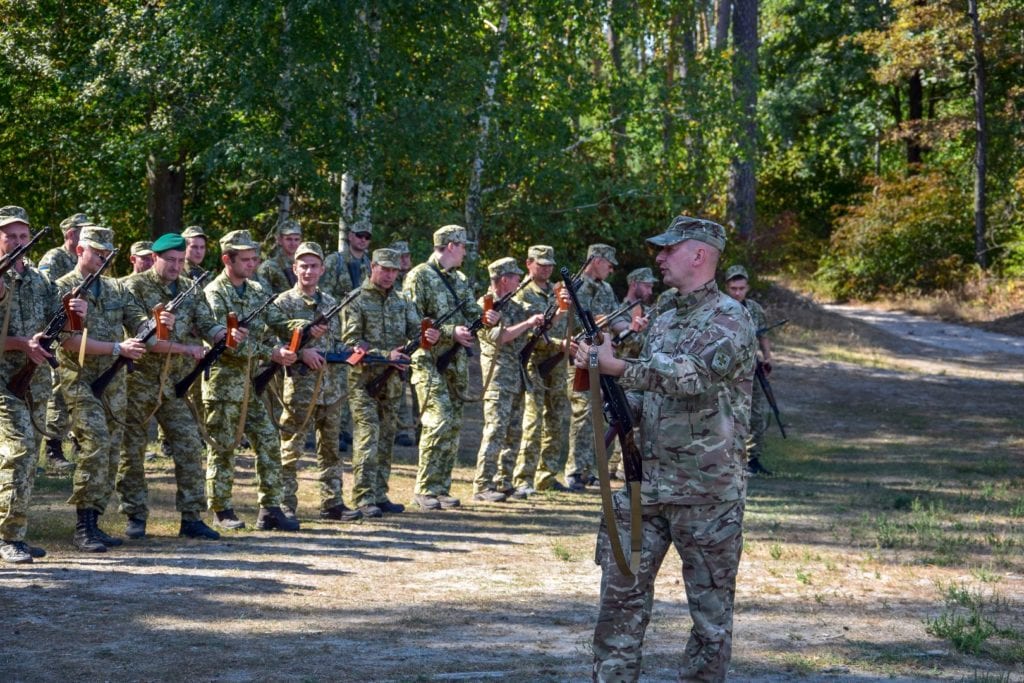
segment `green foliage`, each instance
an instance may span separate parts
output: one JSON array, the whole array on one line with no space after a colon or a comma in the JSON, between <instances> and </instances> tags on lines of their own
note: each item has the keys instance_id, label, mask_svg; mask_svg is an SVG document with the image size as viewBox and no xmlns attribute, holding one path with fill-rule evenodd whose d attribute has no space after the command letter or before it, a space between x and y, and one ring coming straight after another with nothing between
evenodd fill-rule
<instances>
[{"instance_id":1,"label":"green foliage","mask_svg":"<svg viewBox=\"0 0 1024 683\"><path fill-rule=\"evenodd\" d=\"M822 259L817 277L829 287L834 295L841 298L871 298L886 294L956 288L963 283L972 271L970 265L973 253L971 230L970 201L963 191L939 173L928 173L902 178L878 179L873 182L871 194L865 196L862 204L848 207L837 222L838 227L831 239L830 249Z\"/></svg>"}]
</instances>

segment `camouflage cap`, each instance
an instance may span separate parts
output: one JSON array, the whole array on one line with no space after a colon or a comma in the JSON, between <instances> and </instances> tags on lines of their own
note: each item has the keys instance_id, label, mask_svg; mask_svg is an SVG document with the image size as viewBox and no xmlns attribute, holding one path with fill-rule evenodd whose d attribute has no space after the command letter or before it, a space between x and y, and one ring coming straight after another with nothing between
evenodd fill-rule
<instances>
[{"instance_id":1,"label":"camouflage cap","mask_svg":"<svg viewBox=\"0 0 1024 683\"><path fill-rule=\"evenodd\" d=\"M520 268L513 257L504 257L491 262L488 266L488 271L491 278L496 279L504 275L512 274L521 275L525 272Z\"/></svg>"},{"instance_id":2,"label":"camouflage cap","mask_svg":"<svg viewBox=\"0 0 1024 683\"><path fill-rule=\"evenodd\" d=\"M221 237L219 241L222 252L231 252L249 250L259 250L259 246L252 238L248 230L234 230Z\"/></svg>"},{"instance_id":3,"label":"camouflage cap","mask_svg":"<svg viewBox=\"0 0 1024 683\"><path fill-rule=\"evenodd\" d=\"M30 225L27 213L22 207L14 206L5 206L0 209L0 227L19 222Z\"/></svg>"},{"instance_id":4,"label":"camouflage cap","mask_svg":"<svg viewBox=\"0 0 1024 683\"><path fill-rule=\"evenodd\" d=\"M733 265L726 270L725 275L725 282L740 278L750 280L749 275L745 268L741 265Z\"/></svg>"},{"instance_id":5,"label":"camouflage cap","mask_svg":"<svg viewBox=\"0 0 1024 683\"><path fill-rule=\"evenodd\" d=\"M371 261L376 264L382 267L387 268L400 269L400 253L396 250L392 248L381 248L373 251Z\"/></svg>"},{"instance_id":6,"label":"camouflage cap","mask_svg":"<svg viewBox=\"0 0 1024 683\"><path fill-rule=\"evenodd\" d=\"M302 230L301 225L295 219L287 219L278 224L276 231L278 236L282 236L295 234L302 235Z\"/></svg>"},{"instance_id":7,"label":"camouflage cap","mask_svg":"<svg viewBox=\"0 0 1024 683\"><path fill-rule=\"evenodd\" d=\"M398 240L392 243L389 248L395 251L400 255L411 254L410 249L407 241Z\"/></svg>"},{"instance_id":8,"label":"camouflage cap","mask_svg":"<svg viewBox=\"0 0 1024 683\"><path fill-rule=\"evenodd\" d=\"M181 232L181 237L186 238L201 237L207 240L207 236L203 228L197 225L193 225L186 228Z\"/></svg>"},{"instance_id":9,"label":"camouflage cap","mask_svg":"<svg viewBox=\"0 0 1024 683\"><path fill-rule=\"evenodd\" d=\"M156 241L152 243L152 251L155 253L162 253L171 250L185 251L186 247L186 241L181 235L174 233L165 233L159 237Z\"/></svg>"},{"instance_id":10,"label":"camouflage cap","mask_svg":"<svg viewBox=\"0 0 1024 683\"><path fill-rule=\"evenodd\" d=\"M654 276L650 267L645 267L632 270L627 277L627 282L630 283L636 282L647 283L654 283L658 281Z\"/></svg>"},{"instance_id":11,"label":"camouflage cap","mask_svg":"<svg viewBox=\"0 0 1024 683\"><path fill-rule=\"evenodd\" d=\"M553 247L546 245L533 245L528 248L527 259L532 260L542 266L555 265L554 254Z\"/></svg>"},{"instance_id":12,"label":"camouflage cap","mask_svg":"<svg viewBox=\"0 0 1024 683\"><path fill-rule=\"evenodd\" d=\"M372 234L372 224L364 220L360 220L345 229L347 233L363 233Z\"/></svg>"},{"instance_id":13,"label":"camouflage cap","mask_svg":"<svg viewBox=\"0 0 1024 683\"><path fill-rule=\"evenodd\" d=\"M80 229L83 225L90 224L90 221L84 213L76 213L61 221L60 228L63 232L76 229Z\"/></svg>"},{"instance_id":14,"label":"camouflage cap","mask_svg":"<svg viewBox=\"0 0 1024 683\"><path fill-rule=\"evenodd\" d=\"M596 243L598 244L593 244L588 247L587 258L590 259L596 257L604 258L614 266L619 266L618 262L616 258L616 251L614 247L606 244Z\"/></svg>"},{"instance_id":15,"label":"camouflage cap","mask_svg":"<svg viewBox=\"0 0 1024 683\"><path fill-rule=\"evenodd\" d=\"M456 225L447 225L440 228L433 233L433 245L436 247L443 247L450 243L456 243L468 245L476 244L468 239L466 228Z\"/></svg>"},{"instance_id":16,"label":"camouflage cap","mask_svg":"<svg viewBox=\"0 0 1024 683\"><path fill-rule=\"evenodd\" d=\"M130 247L130 255L137 256L153 255L154 251L152 247L154 243L149 241L136 241Z\"/></svg>"},{"instance_id":17,"label":"camouflage cap","mask_svg":"<svg viewBox=\"0 0 1024 683\"><path fill-rule=\"evenodd\" d=\"M301 242L294 255L294 259L297 260L302 256L307 255L312 255L318 257L323 263L324 259L324 255L322 247L317 242Z\"/></svg>"},{"instance_id":18,"label":"camouflage cap","mask_svg":"<svg viewBox=\"0 0 1024 683\"><path fill-rule=\"evenodd\" d=\"M113 242L113 230L104 227L92 225L86 225L82 227L79 238L79 244L91 247L91 248L106 251L111 251L114 249Z\"/></svg>"},{"instance_id":19,"label":"camouflage cap","mask_svg":"<svg viewBox=\"0 0 1024 683\"><path fill-rule=\"evenodd\" d=\"M647 239L647 243L656 247L670 246L688 240L693 239L704 242L722 252L726 243L726 237L724 227L712 221L680 215L675 218L665 232Z\"/></svg>"}]
</instances>

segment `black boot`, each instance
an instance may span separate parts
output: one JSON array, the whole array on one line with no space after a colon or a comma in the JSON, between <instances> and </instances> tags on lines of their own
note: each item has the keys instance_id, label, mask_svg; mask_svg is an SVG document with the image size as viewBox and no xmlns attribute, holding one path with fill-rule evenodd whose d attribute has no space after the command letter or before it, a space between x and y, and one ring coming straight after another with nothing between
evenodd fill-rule
<instances>
[{"instance_id":1,"label":"black boot","mask_svg":"<svg viewBox=\"0 0 1024 683\"><path fill-rule=\"evenodd\" d=\"M761 475L769 477L773 475L772 471L768 470L760 461L758 457L755 456L748 461L747 468L748 473L752 475Z\"/></svg>"},{"instance_id":2,"label":"black boot","mask_svg":"<svg viewBox=\"0 0 1024 683\"><path fill-rule=\"evenodd\" d=\"M135 539L143 539L146 535L147 520L137 516L129 516L127 520L125 534L128 538Z\"/></svg>"},{"instance_id":3,"label":"black boot","mask_svg":"<svg viewBox=\"0 0 1024 683\"><path fill-rule=\"evenodd\" d=\"M188 520L182 519L179 530L179 536L198 539L219 540L220 534L206 525L202 519L192 520Z\"/></svg>"},{"instance_id":4,"label":"black boot","mask_svg":"<svg viewBox=\"0 0 1024 683\"><path fill-rule=\"evenodd\" d=\"M96 523L98 515L96 509L86 508L78 508L76 528L73 537L73 545L80 550L87 552L107 552L107 547L96 534Z\"/></svg>"},{"instance_id":5,"label":"black boot","mask_svg":"<svg viewBox=\"0 0 1024 683\"><path fill-rule=\"evenodd\" d=\"M57 473L67 473L73 471L75 467L74 463L67 460L63 454L62 443L61 439L46 439L46 449L48 466Z\"/></svg>"},{"instance_id":6,"label":"black boot","mask_svg":"<svg viewBox=\"0 0 1024 683\"><path fill-rule=\"evenodd\" d=\"M120 538L111 536L104 531L98 526L99 522L99 512L96 513L95 534L107 547L117 547L123 545L124 541Z\"/></svg>"},{"instance_id":7,"label":"black boot","mask_svg":"<svg viewBox=\"0 0 1024 683\"><path fill-rule=\"evenodd\" d=\"M263 508L262 506L259 510L256 526L256 530L271 530L276 529L282 531L298 531L301 525L297 519L289 519L284 513L279 506Z\"/></svg>"}]
</instances>

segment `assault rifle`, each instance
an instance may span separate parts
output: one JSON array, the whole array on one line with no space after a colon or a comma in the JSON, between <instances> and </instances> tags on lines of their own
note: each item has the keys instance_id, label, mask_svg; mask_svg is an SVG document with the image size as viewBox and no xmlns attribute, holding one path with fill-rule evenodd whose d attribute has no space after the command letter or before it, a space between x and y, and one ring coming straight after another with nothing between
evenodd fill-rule
<instances>
[{"instance_id":1,"label":"assault rifle","mask_svg":"<svg viewBox=\"0 0 1024 683\"><path fill-rule=\"evenodd\" d=\"M341 310L361 294L361 288L356 288L328 311L319 313L309 322L294 330L287 350L297 354L312 338L312 328L318 325L323 325L339 314ZM272 379L284 366L272 360L269 365L259 372L253 381L254 389L257 395L262 395Z\"/></svg>"},{"instance_id":2,"label":"assault rifle","mask_svg":"<svg viewBox=\"0 0 1024 683\"><path fill-rule=\"evenodd\" d=\"M228 313L228 323L225 336L217 342L206 352L204 356L187 375L175 384L175 395L179 398L183 398L201 374L208 374L210 369L228 348L233 349L237 347L231 336L232 329L243 327L247 327L249 323L277 298L278 294L274 294L269 297L259 306L242 319L238 319L237 314L233 312Z\"/></svg>"},{"instance_id":3,"label":"assault rifle","mask_svg":"<svg viewBox=\"0 0 1024 683\"><path fill-rule=\"evenodd\" d=\"M0 260L0 277L2 277L41 237L48 233L51 228L47 226L38 231L27 243L16 248L3 256Z\"/></svg>"},{"instance_id":4,"label":"assault rifle","mask_svg":"<svg viewBox=\"0 0 1024 683\"><path fill-rule=\"evenodd\" d=\"M144 343L156 334L159 341L167 341L170 337L170 331L159 320L160 313L165 311L171 313L175 312L202 284L210 275L210 271L205 271L198 277L194 279L189 287L180 292L169 302L165 304L157 304L152 310L152 317L144 323L133 339ZM101 397L103 393L122 367L126 367L128 372L134 372L134 362L126 356L119 356L112 365L93 381L90 385L93 395L97 398Z\"/></svg>"},{"instance_id":5,"label":"assault rifle","mask_svg":"<svg viewBox=\"0 0 1024 683\"><path fill-rule=\"evenodd\" d=\"M538 370L542 377L548 377L551 373L565 357L566 351L563 349L553 354L538 364ZM575 283L579 278L587 266L592 261L593 257L588 257L572 277L572 282ZM545 334L551 325L547 321L548 312L546 310L545 317L547 328L543 324L535 333ZM570 315L566 332L568 337L572 335L572 326L573 320ZM534 343L530 350L531 354L538 341L533 336L526 344ZM570 307L564 306L558 301L558 310L563 310L568 311ZM521 360L524 364L529 359L529 354L524 361L521 354ZM563 281L559 286L564 287L566 283ZM552 313L552 321L554 314Z\"/></svg>"},{"instance_id":6,"label":"assault rifle","mask_svg":"<svg viewBox=\"0 0 1024 683\"><path fill-rule=\"evenodd\" d=\"M490 310L500 311L515 295L531 282L531 278L526 278L516 289L495 300L493 295L489 293L483 296L483 310L485 314ZM464 349L469 357L473 356L470 347L465 347L455 342L451 347L436 359L436 366L439 372L444 372L459 351ZM468 331L475 337L479 331L484 325L483 314L468 326Z\"/></svg>"},{"instance_id":7,"label":"assault rifle","mask_svg":"<svg viewBox=\"0 0 1024 683\"><path fill-rule=\"evenodd\" d=\"M406 342L399 350L403 355L409 356L419 348L429 349L432 345L426 339L426 330L438 328L463 308L469 300L465 299L460 302L436 321L430 318L425 318L420 322L421 328L420 335ZM371 397L380 399L383 395L388 381L399 370L396 366L390 365L379 375L369 382L366 387L368 393Z\"/></svg>"},{"instance_id":8,"label":"assault rifle","mask_svg":"<svg viewBox=\"0 0 1024 683\"><path fill-rule=\"evenodd\" d=\"M774 394L764 369L764 364L758 360L755 369L755 378L762 389L769 406L773 413L783 439L787 438L786 432ZM773 329L784 325L788 323L788 318L768 326L758 329L755 334L758 339Z\"/></svg>"},{"instance_id":9,"label":"assault rifle","mask_svg":"<svg viewBox=\"0 0 1024 683\"><path fill-rule=\"evenodd\" d=\"M325 362L329 364L339 364L343 363L353 366L361 364L374 365L395 364L405 366L411 365L409 360L391 361L386 355L366 353L366 347L355 347L357 348L340 351L326 352L322 354ZM298 362L287 369L297 374L305 376L308 372L308 366L303 363Z\"/></svg>"},{"instance_id":10,"label":"assault rifle","mask_svg":"<svg viewBox=\"0 0 1024 683\"><path fill-rule=\"evenodd\" d=\"M616 562L623 573L630 576L639 571L642 538L640 533L641 517L640 491L642 476L642 457L634 438L632 413L625 393L611 375L599 374L600 392L590 385L589 376L585 390L591 391L592 399L591 410L596 411L598 398L603 404L603 409L609 426L603 437L605 448L618 437L622 452L622 461L630 496L631 519L630 523L631 557L628 565L620 544L615 512L612 504L607 459L604 448L598 448L598 466L602 497L602 505L610 543ZM602 333L590 310L583 309L578 296L576 282L569 278L569 271L563 267L561 272L574 308L581 323L583 340L589 345L600 344L602 340ZM601 438L599 429L600 415L592 413L595 440ZM586 373L594 367L587 369L577 367L577 381L581 372ZM594 349L591 362L596 363L596 351ZM578 382L573 388L580 390Z\"/></svg>"},{"instance_id":11,"label":"assault rifle","mask_svg":"<svg viewBox=\"0 0 1024 683\"><path fill-rule=\"evenodd\" d=\"M69 326L71 331L80 331L82 327L82 319L69 308L70 299L78 298L91 287L113 260L117 253L116 249L111 251L94 273L85 276L80 284L62 298L62 305L51 317L39 340L40 345L50 356L46 361L54 368L58 367L58 361L52 357L54 344L65 327ZM24 364L8 381L7 388L15 396L23 400L27 394L31 381L38 364L27 359Z\"/></svg>"}]
</instances>

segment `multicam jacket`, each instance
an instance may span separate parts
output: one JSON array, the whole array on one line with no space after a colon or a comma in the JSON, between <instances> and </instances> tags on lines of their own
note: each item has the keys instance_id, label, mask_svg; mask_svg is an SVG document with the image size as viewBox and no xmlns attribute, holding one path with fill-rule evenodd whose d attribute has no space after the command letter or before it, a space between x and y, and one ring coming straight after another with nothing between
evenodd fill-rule
<instances>
[{"instance_id":1,"label":"multicam jacket","mask_svg":"<svg viewBox=\"0 0 1024 683\"><path fill-rule=\"evenodd\" d=\"M76 255L68 251L62 246L47 251L40 260L38 268L41 274L52 282L56 282L59 278L72 271L77 266L77 259Z\"/></svg>"},{"instance_id":2,"label":"multicam jacket","mask_svg":"<svg viewBox=\"0 0 1024 683\"><path fill-rule=\"evenodd\" d=\"M279 337L281 343L288 345L294 330L302 327L313 320L319 313L326 312L338 302L328 294L318 290L311 296L304 294L297 284L278 297L270 307L271 331ZM332 405L344 396L344 369L340 364L332 363L327 365L320 382L319 392L316 403L320 405ZM316 383L316 372L309 369L300 359L291 367L292 373L286 373L284 390L285 402L295 395L310 396ZM340 337L341 319L339 315L328 320L328 332L316 339L312 339L302 348L318 350L324 354L335 350L336 342Z\"/></svg>"},{"instance_id":3,"label":"multicam jacket","mask_svg":"<svg viewBox=\"0 0 1024 683\"><path fill-rule=\"evenodd\" d=\"M749 419L755 346L754 327L745 309L735 300L719 291L713 280L689 294L675 296L672 307L652 322L640 359L629 361L619 384L628 392L631 405L639 410L640 445L643 459L642 504L705 505L744 498L746 488L744 446Z\"/></svg>"},{"instance_id":4,"label":"multicam jacket","mask_svg":"<svg viewBox=\"0 0 1024 683\"><path fill-rule=\"evenodd\" d=\"M0 325L8 305L10 310L6 334L11 337L31 337L42 331L51 318L58 310L61 304L56 287L36 269L26 266L22 273L17 273L13 267L3 277L6 290L4 297L0 301ZM0 357L0 375L5 381L18 371L27 360L27 356L21 351L4 351ZM40 371L43 376L47 373Z\"/></svg>"},{"instance_id":5,"label":"multicam jacket","mask_svg":"<svg viewBox=\"0 0 1024 683\"><path fill-rule=\"evenodd\" d=\"M386 355L420 335L420 321L413 303L394 287L386 291L374 284L367 277L361 285L361 294L343 310L342 340L345 345L353 348L358 345L368 345L368 353ZM358 364L350 369L350 383L363 386L385 371L386 365L368 365ZM387 397L396 396L401 393L401 381L395 374L388 384Z\"/></svg>"},{"instance_id":6,"label":"multicam jacket","mask_svg":"<svg viewBox=\"0 0 1024 683\"><path fill-rule=\"evenodd\" d=\"M497 393L499 386L503 391L516 393L524 389L523 373L519 354L530 334L525 333L505 344L497 344L497 339L503 327L509 327L522 322L532 315L523 305L512 299L503 306L501 312L501 324L489 328L483 327L478 335L481 351L481 364L482 376L486 378L492 372L490 383L487 389L487 393ZM493 363L495 366L493 371L489 368ZM482 307L483 299L477 301Z\"/></svg>"}]
</instances>

